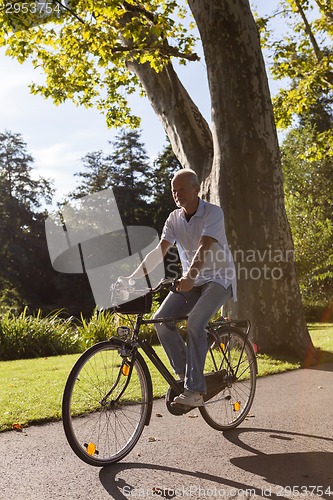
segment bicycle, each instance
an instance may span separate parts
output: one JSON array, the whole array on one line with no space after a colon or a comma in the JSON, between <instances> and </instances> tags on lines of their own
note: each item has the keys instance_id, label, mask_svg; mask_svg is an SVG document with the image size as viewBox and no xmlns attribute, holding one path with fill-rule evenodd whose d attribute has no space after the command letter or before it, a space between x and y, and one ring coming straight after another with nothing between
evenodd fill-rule
<instances>
[{"instance_id":1,"label":"bicycle","mask_svg":"<svg viewBox=\"0 0 333 500\"><path fill-rule=\"evenodd\" d=\"M144 358L138 351L142 350L168 383L169 388L166 394L166 407L172 414L180 416L194 409L191 407L171 406L174 397L183 391L183 383L176 379L160 359L148 340L140 337L140 326L170 321L180 322L186 320L187 316L175 318L153 319L145 319L144 314L150 311L153 295L163 288L175 291L175 284L170 280L163 280L159 285L144 296L136 299L119 307L120 311L135 314L135 324L132 330L126 326L117 327L117 336L93 345L82 354L71 370L64 391L62 407L62 415L65 434L72 449L78 457L88 464L101 467L118 462L128 455L134 447L151 418L153 402L153 392L151 376ZM255 395L257 369L256 355L252 344L249 339L250 321L234 321L220 318L207 325L208 350L205 367L205 374L207 385L207 392L204 396L205 405L198 408L206 423L218 431L225 431L237 427L247 416Z\"/></svg>"}]
</instances>

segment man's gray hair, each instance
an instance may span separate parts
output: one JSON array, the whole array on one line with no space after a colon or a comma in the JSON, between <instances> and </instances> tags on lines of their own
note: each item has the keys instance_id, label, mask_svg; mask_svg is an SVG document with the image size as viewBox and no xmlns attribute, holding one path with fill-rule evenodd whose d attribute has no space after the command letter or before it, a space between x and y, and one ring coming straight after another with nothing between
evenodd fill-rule
<instances>
[{"instance_id":1,"label":"man's gray hair","mask_svg":"<svg viewBox=\"0 0 333 500\"><path fill-rule=\"evenodd\" d=\"M188 176L190 180L193 187L200 186L200 181L195 171L191 169L184 169L177 171L174 175L172 181L179 177L184 176Z\"/></svg>"}]
</instances>

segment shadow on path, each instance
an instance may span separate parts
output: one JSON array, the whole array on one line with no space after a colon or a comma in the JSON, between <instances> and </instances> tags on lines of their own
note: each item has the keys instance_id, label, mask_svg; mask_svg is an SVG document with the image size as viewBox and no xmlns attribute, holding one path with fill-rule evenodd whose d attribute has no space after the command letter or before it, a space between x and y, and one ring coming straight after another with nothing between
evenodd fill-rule
<instances>
[{"instance_id":1,"label":"shadow on path","mask_svg":"<svg viewBox=\"0 0 333 500\"><path fill-rule=\"evenodd\" d=\"M224 434L225 439L243 449L255 455L233 458L229 461L240 469L263 477L270 484L277 485L274 490L278 493L290 493L290 496L305 496L307 490L310 497L333 498L333 452L320 450L295 452L294 449L298 447L296 438L306 438L317 443L313 448L318 448L321 441L332 445L333 451L333 439L325 437L286 431L280 431L269 429L241 428ZM256 442L260 443L265 435L266 444L273 453L264 453L242 441L242 435L254 433L260 438ZM274 453L278 442L284 441L290 450L286 453ZM310 486L314 488L312 495Z\"/></svg>"},{"instance_id":2,"label":"shadow on path","mask_svg":"<svg viewBox=\"0 0 333 500\"><path fill-rule=\"evenodd\" d=\"M165 478L156 483L156 488L151 489L150 496L170 499L181 496L181 491L172 488L168 489L164 486L170 479L170 473L175 476L173 484L188 484L188 478L200 479L213 483L209 487L223 490L232 489L246 491L250 491L259 498L268 497L272 499L289 499L293 493L292 487L296 487L293 494L305 498L308 490L309 498L320 497L324 499L332 499L333 491L333 452L316 450L304 452L294 452L293 448L298 449L297 438L308 438L313 448L320 446L320 442L333 443L333 439L324 437L291 432L284 432L270 429L244 428L225 432L223 437L239 448L253 455L243 457L231 458L230 463L239 469L238 478L244 476L244 471L263 478L271 485L264 495L261 489L242 482L211 474L201 471L192 471L184 469L147 463L120 463L101 469L100 474L100 481L107 492L116 500L120 500L131 497L132 490L138 497L138 488L131 485L130 481L117 477L121 472L138 470L159 471L165 474ZM255 435L255 442L260 443L265 439L265 444L273 453L264 453L243 442L241 437L251 433ZM290 452L274 453L282 444L289 447ZM193 494L191 498L199 498ZM209 462L204 464L209 468ZM311 486L316 489L311 490Z\"/></svg>"}]
</instances>

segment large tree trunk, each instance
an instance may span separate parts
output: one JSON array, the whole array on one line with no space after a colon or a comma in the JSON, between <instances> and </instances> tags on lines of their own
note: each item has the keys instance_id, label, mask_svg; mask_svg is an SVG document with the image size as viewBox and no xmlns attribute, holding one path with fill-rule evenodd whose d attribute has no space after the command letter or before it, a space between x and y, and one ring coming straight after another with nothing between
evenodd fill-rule
<instances>
[{"instance_id":1,"label":"large tree trunk","mask_svg":"<svg viewBox=\"0 0 333 500\"><path fill-rule=\"evenodd\" d=\"M211 0L207 2L200 0L188 0L201 35L207 67L212 106L214 157L211 177L217 179L211 194L212 201L221 204L225 212L228 237L235 257L239 298L236 311L238 316L249 318L253 326L254 337L261 351L268 352L290 351L304 359L312 350L312 344L306 325L297 278L291 233L284 206L283 182L278 143L266 73L256 26L247 0Z\"/></svg>"},{"instance_id":2,"label":"large tree trunk","mask_svg":"<svg viewBox=\"0 0 333 500\"><path fill-rule=\"evenodd\" d=\"M177 157L185 168L191 167L198 172L202 181L202 193L204 197L222 206L224 210L228 237L235 258L238 283L238 301L233 310L233 315L251 320L253 327L253 337L261 352L291 352L305 360L313 348L306 326L297 279L290 228L285 214L282 174L277 137L267 79L256 26L247 0L188 0L201 35L207 67L212 104L212 136L206 123L179 80L171 65L160 73L156 73L147 65L130 65L144 86L153 107L162 122Z\"/></svg>"}]
</instances>

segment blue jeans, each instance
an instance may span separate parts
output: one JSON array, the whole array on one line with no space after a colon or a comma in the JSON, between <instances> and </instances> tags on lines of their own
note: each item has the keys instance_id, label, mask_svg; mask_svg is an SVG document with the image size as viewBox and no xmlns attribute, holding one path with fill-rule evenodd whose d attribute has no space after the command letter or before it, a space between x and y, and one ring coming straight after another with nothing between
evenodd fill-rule
<instances>
[{"instance_id":1,"label":"blue jeans","mask_svg":"<svg viewBox=\"0 0 333 500\"><path fill-rule=\"evenodd\" d=\"M203 373L207 350L207 334L205 329L210 319L222 306L227 301L232 298L232 290L230 285L227 290L220 284L213 282L209 282L201 286L195 287L182 295L172 292L167 296L154 316L153 319L184 316L188 314L186 344L183 340L174 322L160 323L155 326L160 341L176 374L185 374L184 387L195 392L205 393L207 389Z\"/></svg>"}]
</instances>

